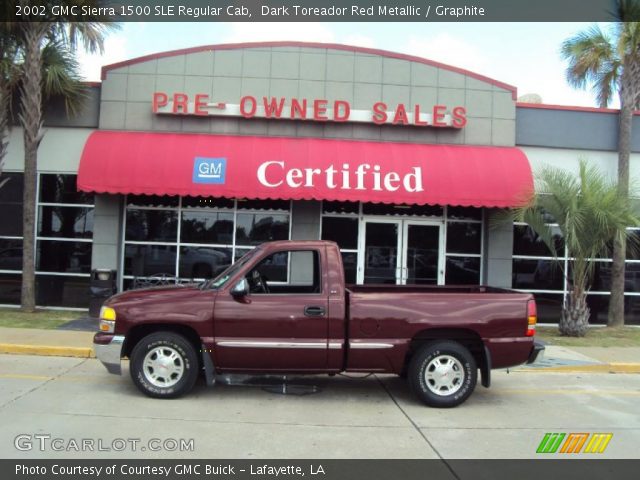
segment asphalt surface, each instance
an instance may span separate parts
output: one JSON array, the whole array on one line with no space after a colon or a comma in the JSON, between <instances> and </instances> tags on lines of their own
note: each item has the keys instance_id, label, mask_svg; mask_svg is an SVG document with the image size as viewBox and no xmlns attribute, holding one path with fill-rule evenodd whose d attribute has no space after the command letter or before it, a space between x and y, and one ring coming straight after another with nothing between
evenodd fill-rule
<instances>
[{"instance_id":1,"label":"asphalt surface","mask_svg":"<svg viewBox=\"0 0 640 480\"><path fill-rule=\"evenodd\" d=\"M0 458L228 458L249 459L282 458L537 458L536 450L546 432L587 432L614 433L602 458L639 458L640 438L640 374L553 373L530 370L494 371L492 388L479 387L467 402L454 410L428 409L417 402L402 379L373 375L366 378L320 377L304 380L291 379L289 387L304 383L303 394L312 383L319 392L303 395L271 393L259 382L249 386L197 386L189 396L176 400L154 400L140 394L127 376L110 376L96 359L15 355L0 355ZM193 439L192 450L181 451L151 450L150 439L169 440L168 449L175 447L170 439ZM73 445L85 439L94 440L94 451L77 452ZM24 451L17 449L14 442L19 434L28 440L21 444ZM51 439L57 439L59 451L51 450ZM112 451L96 451L98 441ZM127 446L121 451L116 451L122 445L117 440L124 439ZM134 454L129 439L137 444ZM49 436L38 441L33 435ZM41 440L48 447L40 450Z\"/></svg>"}]
</instances>

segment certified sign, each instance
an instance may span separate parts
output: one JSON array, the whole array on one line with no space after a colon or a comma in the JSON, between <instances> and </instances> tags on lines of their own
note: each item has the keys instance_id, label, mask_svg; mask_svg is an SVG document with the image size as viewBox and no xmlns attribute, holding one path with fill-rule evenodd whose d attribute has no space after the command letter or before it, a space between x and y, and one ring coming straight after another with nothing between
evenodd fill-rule
<instances>
[{"instance_id":1,"label":"certified sign","mask_svg":"<svg viewBox=\"0 0 640 480\"><path fill-rule=\"evenodd\" d=\"M193 183L224 184L225 182L226 166L226 158L217 158L195 157L194 162L193 175L192 179Z\"/></svg>"}]
</instances>

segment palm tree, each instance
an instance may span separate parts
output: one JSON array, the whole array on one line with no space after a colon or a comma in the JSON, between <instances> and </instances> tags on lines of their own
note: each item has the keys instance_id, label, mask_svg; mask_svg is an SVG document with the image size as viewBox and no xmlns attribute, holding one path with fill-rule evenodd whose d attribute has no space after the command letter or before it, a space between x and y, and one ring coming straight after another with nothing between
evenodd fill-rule
<instances>
[{"instance_id":1,"label":"palm tree","mask_svg":"<svg viewBox=\"0 0 640 480\"><path fill-rule=\"evenodd\" d=\"M591 83L600 107L607 107L617 91L620 103L618 144L618 187L623 195L628 198L629 184L629 163L633 113L640 99L640 22L632 22L640 17L640 3L636 0L617 0L617 15L618 21L608 33L601 30L599 26L595 25L562 43L561 54L569 63L566 74L568 82L576 88L584 88ZM613 254L611 291L608 326L624 325L624 301L625 257L626 247L623 235L614 242Z\"/></svg>"},{"instance_id":2,"label":"palm tree","mask_svg":"<svg viewBox=\"0 0 640 480\"><path fill-rule=\"evenodd\" d=\"M18 76L17 74L16 61L19 50L17 37L9 28L0 29L0 174L1 176L5 158L8 148L8 139L10 115L12 95L16 85ZM0 179L0 188L7 181Z\"/></svg>"},{"instance_id":3,"label":"palm tree","mask_svg":"<svg viewBox=\"0 0 640 480\"><path fill-rule=\"evenodd\" d=\"M34 254L35 212L37 173L37 151L44 134L42 127L42 83L43 48L46 42L65 45L74 51L80 41L89 52L102 51L104 38L109 29L117 28L117 24L109 23L110 17L85 15L80 23L76 17L50 15L46 18L40 17L31 21L18 23L24 50L24 75L21 87L20 122L23 127L24 148L25 154L23 206L23 260L21 302L23 311L35 311L35 273ZM59 1L45 0L45 4L76 6L78 11L83 6L99 6L101 0L67 0ZM20 0L20 4L27 5L29 0Z\"/></svg>"},{"instance_id":4,"label":"palm tree","mask_svg":"<svg viewBox=\"0 0 640 480\"><path fill-rule=\"evenodd\" d=\"M637 224L640 220L631 207L627 196L618 187L617 182L611 181L596 168L580 160L578 176L557 168L544 167L537 176L540 193L536 194L524 205L512 211L513 220L528 223L557 259L558 254L554 240L553 227L549 226L550 218L558 225L565 243L571 267L565 272L563 262L557 261L569 286L569 292L564 302L559 327L561 334L571 336L584 336L588 327L590 312L586 302L595 266L594 258L609 254L611 240L623 241L629 235L626 227L631 224ZM634 237L629 236L630 242L635 242Z\"/></svg>"}]
</instances>

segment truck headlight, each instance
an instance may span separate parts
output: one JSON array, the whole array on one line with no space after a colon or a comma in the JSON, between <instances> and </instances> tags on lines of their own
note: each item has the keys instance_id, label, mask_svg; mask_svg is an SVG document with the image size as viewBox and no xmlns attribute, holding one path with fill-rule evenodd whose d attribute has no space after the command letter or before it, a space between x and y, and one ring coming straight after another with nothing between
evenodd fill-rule
<instances>
[{"instance_id":1,"label":"truck headlight","mask_svg":"<svg viewBox=\"0 0 640 480\"><path fill-rule=\"evenodd\" d=\"M99 331L107 333L113 333L115 328L116 314L115 310L110 307L102 306L100 312L100 320Z\"/></svg>"}]
</instances>

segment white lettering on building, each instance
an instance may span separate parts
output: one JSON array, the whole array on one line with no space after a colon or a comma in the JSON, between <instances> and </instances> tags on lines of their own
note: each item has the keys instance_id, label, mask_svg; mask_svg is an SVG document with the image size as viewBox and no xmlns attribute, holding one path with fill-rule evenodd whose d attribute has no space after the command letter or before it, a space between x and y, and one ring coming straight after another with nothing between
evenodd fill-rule
<instances>
[{"instance_id":1,"label":"white lettering on building","mask_svg":"<svg viewBox=\"0 0 640 480\"><path fill-rule=\"evenodd\" d=\"M402 175L394 171L384 173L379 165L360 164L353 172L349 164L343 164L341 170L332 165L323 170L318 168L287 168L285 161L272 160L262 163L257 170L258 181L264 186L271 188L277 188L284 184L292 188L314 188L318 182L323 182L328 189L354 190L369 190L394 192L402 188L409 193L423 192L422 171L421 167L412 167L409 173Z\"/></svg>"}]
</instances>

